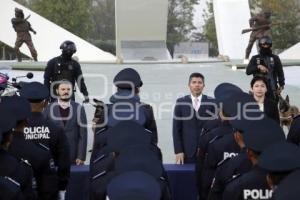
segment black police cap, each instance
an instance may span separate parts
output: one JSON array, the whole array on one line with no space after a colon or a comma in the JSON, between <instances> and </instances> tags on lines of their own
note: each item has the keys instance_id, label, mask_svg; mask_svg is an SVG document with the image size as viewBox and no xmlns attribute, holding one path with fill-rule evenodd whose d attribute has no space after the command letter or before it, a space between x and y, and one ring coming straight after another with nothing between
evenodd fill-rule
<instances>
[{"instance_id":1,"label":"black police cap","mask_svg":"<svg viewBox=\"0 0 300 200\"><path fill-rule=\"evenodd\" d=\"M282 129L278 124L278 123L271 119L265 117L261 120L258 120L253 123L253 126L249 126L247 129L243 130L243 136L244 142L246 147L253 150L257 152L262 152L269 146L276 143L285 141L285 137L284 133Z\"/></svg>"},{"instance_id":2,"label":"black police cap","mask_svg":"<svg viewBox=\"0 0 300 200\"><path fill-rule=\"evenodd\" d=\"M115 164L115 170L120 173L123 173L129 171L142 171L154 177L154 178L158 179L162 176L163 170L162 162L158 159L158 155L154 151L150 149L149 144L148 146L142 145L135 145L137 146L132 146L127 148L120 152L120 154L117 158Z\"/></svg>"},{"instance_id":3,"label":"black police cap","mask_svg":"<svg viewBox=\"0 0 300 200\"><path fill-rule=\"evenodd\" d=\"M49 96L49 91L47 87L41 83L39 82L31 82L27 84L26 84L22 87L20 91L20 95L27 99L31 102L38 102L43 101L43 100L48 98Z\"/></svg>"},{"instance_id":4,"label":"black police cap","mask_svg":"<svg viewBox=\"0 0 300 200\"><path fill-rule=\"evenodd\" d=\"M300 192L299 188L300 182L300 170L298 170L290 174L281 181L276 190L275 190L273 195L275 200L299 200L300 198Z\"/></svg>"},{"instance_id":5,"label":"black police cap","mask_svg":"<svg viewBox=\"0 0 300 200\"><path fill-rule=\"evenodd\" d=\"M239 87L233 84L229 83L221 83L215 88L214 93L215 98L218 103L222 103L225 99L230 98L230 96L236 94L234 93L239 93L244 92Z\"/></svg>"},{"instance_id":6,"label":"black police cap","mask_svg":"<svg viewBox=\"0 0 300 200\"><path fill-rule=\"evenodd\" d=\"M126 69L121 70L115 77L113 81L114 85L119 88L124 89L132 89L136 87L140 87L144 84L143 83L139 74L137 71L131 68L124 68Z\"/></svg>"},{"instance_id":7,"label":"black police cap","mask_svg":"<svg viewBox=\"0 0 300 200\"><path fill-rule=\"evenodd\" d=\"M31 106L29 102L26 98L19 96L13 96L9 97L3 97L2 100L3 103L6 103L7 107L8 108L10 112L12 112L16 121L19 121L24 120L30 116L31 112Z\"/></svg>"},{"instance_id":8,"label":"black police cap","mask_svg":"<svg viewBox=\"0 0 300 200\"><path fill-rule=\"evenodd\" d=\"M107 188L107 194L110 200L158 200L160 199L161 193L160 187L158 183L154 178L147 174L143 172L137 171L134 171L130 172L124 173L118 176L111 180L111 181Z\"/></svg>"},{"instance_id":9,"label":"black police cap","mask_svg":"<svg viewBox=\"0 0 300 200\"><path fill-rule=\"evenodd\" d=\"M107 144L109 149L114 152L119 152L125 148L129 146L135 145L139 144L148 145L151 143L151 134L149 131L145 130L143 126L140 125L133 121L121 121L115 126L107 130Z\"/></svg>"},{"instance_id":10,"label":"black police cap","mask_svg":"<svg viewBox=\"0 0 300 200\"><path fill-rule=\"evenodd\" d=\"M242 130L249 126L248 124L264 118L264 113L259 110L259 107L257 103L252 96L248 94L243 92L238 92L240 93L235 93L228 98L224 99L222 109L223 112L227 118L232 127L238 130Z\"/></svg>"},{"instance_id":11,"label":"black police cap","mask_svg":"<svg viewBox=\"0 0 300 200\"><path fill-rule=\"evenodd\" d=\"M267 170L271 172L283 172L295 170L300 168L300 150L299 146L296 145L291 143L285 142L279 142L281 143L277 143L270 146L266 149L264 151L260 156L258 161L258 165L262 168Z\"/></svg>"}]
</instances>

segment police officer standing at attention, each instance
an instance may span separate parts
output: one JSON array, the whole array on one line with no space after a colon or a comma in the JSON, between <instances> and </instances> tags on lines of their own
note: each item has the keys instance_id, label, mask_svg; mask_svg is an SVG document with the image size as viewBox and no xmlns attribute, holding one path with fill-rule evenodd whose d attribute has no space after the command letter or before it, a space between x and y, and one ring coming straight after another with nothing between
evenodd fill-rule
<instances>
[{"instance_id":1,"label":"police officer standing at attention","mask_svg":"<svg viewBox=\"0 0 300 200\"><path fill-rule=\"evenodd\" d=\"M100 118L105 118L105 124L107 128L113 127L121 121L128 120L132 120L143 126L145 128L152 134L152 140L153 144L157 145L158 141L157 130L156 123L151 105L141 102L139 95L141 86L142 87L143 83L140 76L138 72L132 68L125 68L118 73L115 77L113 81L114 84L117 88L117 92L109 98L111 103L105 105L106 113L105 111L106 116L94 116L94 121ZM99 128L102 130L103 126L98 126L96 129L96 133ZM104 111L102 114L104 115Z\"/></svg>"},{"instance_id":2,"label":"police officer standing at attention","mask_svg":"<svg viewBox=\"0 0 300 200\"><path fill-rule=\"evenodd\" d=\"M0 177L5 177L6 180L11 183L9 187L15 187L19 188L21 193L25 200L34 200L37 198L35 190L34 184L33 172L30 164L24 160L19 160L14 157L7 152L7 150L11 143L13 138L11 129L15 127L16 121L15 123L15 118L11 112L11 111L5 108L5 103L0 103L1 116L0 117L0 164ZM10 199L4 196L4 191L0 190L0 199Z\"/></svg>"},{"instance_id":3,"label":"police officer standing at attention","mask_svg":"<svg viewBox=\"0 0 300 200\"><path fill-rule=\"evenodd\" d=\"M54 83L64 79L70 81L72 84L74 92L75 90L75 81L80 91L83 94L85 103L89 102L88 92L84 80L82 73L81 66L76 60L72 59L72 56L77 50L74 42L68 40L63 42L60 46L62 53L61 55L50 60L47 64L44 74L44 85L49 89L52 101L55 97L55 90L57 85ZM73 93L72 99L75 100L75 93Z\"/></svg>"},{"instance_id":4,"label":"police officer standing at attention","mask_svg":"<svg viewBox=\"0 0 300 200\"><path fill-rule=\"evenodd\" d=\"M265 199L272 199L272 192L270 189L266 179L267 174L265 170L261 169L258 165L258 161L262 152L266 149L273 144L285 141L284 133L280 126L272 119L265 118L254 122L250 128L245 129L242 136L245 144L246 148L247 155L253 166L251 170L243 175L234 177L229 181L223 194L223 200L242 200Z\"/></svg>"},{"instance_id":5,"label":"police officer standing at attention","mask_svg":"<svg viewBox=\"0 0 300 200\"><path fill-rule=\"evenodd\" d=\"M259 39L259 54L252 57L246 69L246 73L247 75L260 76L265 77L268 81L266 97L270 98L278 102L278 96L284 88L285 82L285 78L283 69L280 58L276 55L273 54L271 49L272 45L272 40L269 36L265 36Z\"/></svg>"},{"instance_id":6,"label":"police officer standing at attention","mask_svg":"<svg viewBox=\"0 0 300 200\"><path fill-rule=\"evenodd\" d=\"M48 148L44 145L39 143L38 145L30 141L25 140L24 135L24 130L26 123L26 119L30 116L31 112L30 104L25 98L16 96L14 97L10 97L5 101L1 99L10 112L14 114L17 124L13 131L13 139L11 143L8 148L8 152L16 158L20 160L26 160L32 166L37 187L38 198L44 200L50 200L57 199L58 195L58 179L55 165L54 161L51 156L51 153ZM15 98L18 100L9 100L9 98Z\"/></svg>"},{"instance_id":7,"label":"police officer standing at attention","mask_svg":"<svg viewBox=\"0 0 300 200\"><path fill-rule=\"evenodd\" d=\"M32 82L23 86L20 91L20 95L26 98L30 102L31 106L31 115L27 120L27 124L24 131L25 140L29 140L34 142L38 144L42 144L49 148L56 165L58 169L57 169L59 181L59 191L60 199L64 199L64 194L67 186L70 173L70 168L71 164L69 147L66 135L64 134L63 130L58 127L51 121L45 117L42 113L43 109L47 106L47 99L49 96L49 92L47 88L42 84L38 82Z\"/></svg>"}]
</instances>

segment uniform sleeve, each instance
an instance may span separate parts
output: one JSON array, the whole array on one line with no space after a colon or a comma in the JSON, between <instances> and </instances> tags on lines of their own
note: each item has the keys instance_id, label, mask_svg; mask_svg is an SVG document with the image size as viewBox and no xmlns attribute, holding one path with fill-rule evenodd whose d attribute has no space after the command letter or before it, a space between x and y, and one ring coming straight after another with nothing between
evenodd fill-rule
<instances>
[{"instance_id":1,"label":"uniform sleeve","mask_svg":"<svg viewBox=\"0 0 300 200\"><path fill-rule=\"evenodd\" d=\"M153 136L153 141L156 145L158 142L158 135L156 123L152 107L153 106L147 105L146 106L148 116L147 117L147 121L146 128L150 130L152 132Z\"/></svg>"},{"instance_id":2,"label":"uniform sleeve","mask_svg":"<svg viewBox=\"0 0 300 200\"><path fill-rule=\"evenodd\" d=\"M182 117L181 109L180 108L179 101L177 101L174 109L173 124L173 138L174 148L175 154L182 153L183 151L183 141L182 134L183 128L182 121L181 119L177 119Z\"/></svg>"},{"instance_id":3,"label":"uniform sleeve","mask_svg":"<svg viewBox=\"0 0 300 200\"><path fill-rule=\"evenodd\" d=\"M259 73L259 69L258 69L256 61L256 57L252 57L246 69L246 74L249 75Z\"/></svg>"},{"instance_id":4,"label":"uniform sleeve","mask_svg":"<svg viewBox=\"0 0 300 200\"><path fill-rule=\"evenodd\" d=\"M278 79L278 83L282 88L285 84L285 78L282 64L280 59L277 55L276 57L276 62Z\"/></svg>"},{"instance_id":5,"label":"uniform sleeve","mask_svg":"<svg viewBox=\"0 0 300 200\"><path fill-rule=\"evenodd\" d=\"M80 64L77 62L76 61L75 75L77 84L81 93L85 96L88 96L88 93L84 78L82 72Z\"/></svg>"},{"instance_id":6,"label":"uniform sleeve","mask_svg":"<svg viewBox=\"0 0 300 200\"><path fill-rule=\"evenodd\" d=\"M79 134L78 147L77 158L81 160L85 161L86 157L87 143L87 120L85 110L83 106L80 106L80 115Z\"/></svg>"}]
</instances>

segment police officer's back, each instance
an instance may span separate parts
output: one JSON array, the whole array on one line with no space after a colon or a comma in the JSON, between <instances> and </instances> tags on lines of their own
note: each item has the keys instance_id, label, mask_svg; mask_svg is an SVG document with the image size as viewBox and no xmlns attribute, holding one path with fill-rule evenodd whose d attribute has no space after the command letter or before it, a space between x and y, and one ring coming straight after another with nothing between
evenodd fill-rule
<instances>
[{"instance_id":1,"label":"police officer's back","mask_svg":"<svg viewBox=\"0 0 300 200\"><path fill-rule=\"evenodd\" d=\"M18 103L11 104L10 101L6 101L7 107L9 108L10 112L14 113L17 121L17 124L13 132L13 140L8 149L9 153L18 159L23 160L27 160L33 168L34 175L36 179L39 198L44 199L51 199L57 197L58 189L58 181L56 173L55 165L50 152L48 148L41 144L35 144L30 141L26 141L24 137L24 129L26 122L26 118L28 118L30 114L30 105L28 101L22 97L18 97L19 101Z\"/></svg>"},{"instance_id":2,"label":"police officer's back","mask_svg":"<svg viewBox=\"0 0 300 200\"><path fill-rule=\"evenodd\" d=\"M143 84L140 76L137 71L131 68L125 68L118 73L115 77L113 82L117 88L117 92L111 96L110 100L111 104L104 104L105 108L103 113L104 117L104 123L106 128L112 127L124 120L132 120L143 126L151 132L154 145L157 144L158 140L156 124L152 108L149 104L146 104L140 101L139 92ZM102 129L104 126L98 126L95 131L96 132Z\"/></svg>"},{"instance_id":3,"label":"police officer's back","mask_svg":"<svg viewBox=\"0 0 300 200\"><path fill-rule=\"evenodd\" d=\"M265 171L258 167L257 162L261 154L267 147L271 145L280 142L284 142L285 138L284 134L280 126L274 121L270 119L265 118L255 122L251 128L247 128L243 133L243 140L247 149L247 154L252 163L253 167L250 171L240 176L234 177L227 185L225 190L223 194L223 199L233 199L231 200L240 199L272 199L272 192L269 187L266 180L266 171ZM268 127L267 129L264 127Z\"/></svg>"},{"instance_id":4,"label":"police officer's back","mask_svg":"<svg viewBox=\"0 0 300 200\"><path fill-rule=\"evenodd\" d=\"M33 183L34 185L33 173L32 169L29 163L23 160L19 160L14 157L7 152L7 148L8 148L12 140L12 134L11 129L14 128L15 124L14 122L15 120L14 116L7 109L3 108L3 103L0 103L1 114L0 119L0 136L2 136L2 140L0 139L0 176L6 178L8 182L12 182L19 188L23 195L24 199L28 200L32 199L36 199L36 194L34 190ZM1 198L3 194L1 191Z\"/></svg>"},{"instance_id":5,"label":"police officer's back","mask_svg":"<svg viewBox=\"0 0 300 200\"><path fill-rule=\"evenodd\" d=\"M67 40L61 44L60 49L62 50L62 54L59 56L54 58L49 61L48 60L47 66L44 73L44 84L48 89L49 87L49 91L54 91L56 90L52 88L55 87L55 83L56 81L67 80L71 82L73 86L74 89L75 87L75 83L76 81L80 91L84 96L86 102L87 100L88 102L88 93L87 88L84 81L80 64L76 61L77 60L72 59L72 55L76 52L76 47L74 43L75 42L69 41ZM51 93L51 98L55 98L52 95ZM73 93L73 97L74 99L74 95Z\"/></svg>"},{"instance_id":6,"label":"police officer's back","mask_svg":"<svg viewBox=\"0 0 300 200\"><path fill-rule=\"evenodd\" d=\"M71 165L69 147L67 139L62 129L58 127L50 120L45 118L42 112L44 108L47 104L47 99L49 96L49 92L47 88L42 84L38 82L32 82L25 85L20 91L21 96L27 99L31 104L31 115L27 120L27 124L24 131L25 140L31 141L37 144L41 144L45 145L49 149L57 167L58 167L59 185L59 190L64 191L66 190L66 188L70 174L70 167Z\"/></svg>"}]
</instances>

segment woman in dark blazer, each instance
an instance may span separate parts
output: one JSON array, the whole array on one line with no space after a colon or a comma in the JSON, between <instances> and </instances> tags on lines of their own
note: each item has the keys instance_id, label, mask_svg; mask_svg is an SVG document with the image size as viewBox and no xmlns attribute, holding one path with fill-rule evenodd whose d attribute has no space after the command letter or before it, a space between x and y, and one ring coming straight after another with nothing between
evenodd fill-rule
<instances>
[{"instance_id":1,"label":"woman in dark blazer","mask_svg":"<svg viewBox=\"0 0 300 200\"><path fill-rule=\"evenodd\" d=\"M261 111L265 113L268 117L273 119L277 122L280 123L279 112L277 103L271 99L266 97L267 87L267 80L263 77L257 76L253 78L251 82L251 88L253 95L254 98L259 105Z\"/></svg>"}]
</instances>

